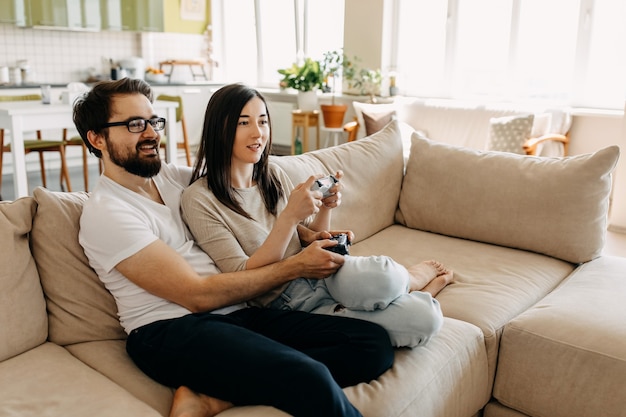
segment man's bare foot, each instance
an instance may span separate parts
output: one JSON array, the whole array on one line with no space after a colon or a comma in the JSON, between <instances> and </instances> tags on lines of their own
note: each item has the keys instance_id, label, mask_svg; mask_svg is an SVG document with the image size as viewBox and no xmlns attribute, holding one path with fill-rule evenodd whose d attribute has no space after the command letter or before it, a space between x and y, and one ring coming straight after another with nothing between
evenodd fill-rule
<instances>
[{"instance_id":1,"label":"man's bare foot","mask_svg":"<svg viewBox=\"0 0 626 417\"><path fill-rule=\"evenodd\" d=\"M169 417L212 417L229 408L233 407L232 403L221 400L201 394L199 394L184 386L180 386L175 392L172 405L170 412Z\"/></svg>"},{"instance_id":2,"label":"man's bare foot","mask_svg":"<svg viewBox=\"0 0 626 417\"><path fill-rule=\"evenodd\" d=\"M433 280L440 275L446 274L448 271L440 262L433 260L428 260L412 266L407 269L410 275L409 291L418 291L422 290Z\"/></svg>"}]
</instances>

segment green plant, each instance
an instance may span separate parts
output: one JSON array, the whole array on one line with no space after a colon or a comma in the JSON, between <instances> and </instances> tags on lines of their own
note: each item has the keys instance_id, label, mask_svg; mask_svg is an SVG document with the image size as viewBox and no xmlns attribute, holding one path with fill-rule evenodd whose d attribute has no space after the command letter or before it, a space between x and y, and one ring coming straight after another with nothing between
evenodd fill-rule
<instances>
[{"instance_id":1,"label":"green plant","mask_svg":"<svg viewBox=\"0 0 626 417\"><path fill-rule=\"evenodd\" d=\"M278 70L279 74L283 75L283 77L279 84L281 88L292 88L303 92L315 90L317 88L323 89L324 85L324 76L319 62L307 57L301 65L294 63L291 67Z\"/></svg>"},{"instance_id":2,"label":"green plant","mask_svg":"<svg viewBox=\"0 0 626 417\"><path fill-rule=\"evenodd\" d=\"M380 69L372 70L374 69L362 68L360 65L360 59L357 57L350 58L344 55L342 69L344 78L348 83L348 90L350 90L357 94L364 95L368 95L372 97L380 93L380 88L382 81L382 74Z\"/></svg>"},{"instance_id":3,"label":"green plant","mask_svg":"<svg viewBox=\"0 0 626 417\"><path fill-rule=\"evenodd\" d=\"M336 90L335 86L337 78L339 77L343 70L344 56L342 50L335 50L333 51L329 51L324 53L321 63L321 67L324 79L324 91L333 93L332 98L333 105L335 97L334 94ZM332 87L329 83L329 79L332 80Z\"/></svg>"}]
</instances>

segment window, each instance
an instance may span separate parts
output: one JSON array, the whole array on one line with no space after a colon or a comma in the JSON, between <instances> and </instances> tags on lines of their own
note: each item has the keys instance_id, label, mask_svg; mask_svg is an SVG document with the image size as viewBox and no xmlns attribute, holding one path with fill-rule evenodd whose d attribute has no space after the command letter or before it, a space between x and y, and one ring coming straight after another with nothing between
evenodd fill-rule
<instances>
[{"instance_id":1,"label":"window","mask_svg":"<svg viewBox=\"0 0 626 417\"><path fill-rule=\"evenodd\" d=\"M225 82L243 82L262 87L277 87L280 77L277 70L288 66L305 56L320 60L324 52L342 48L343 38L344 1L339 0L213 0L212 5L214 50L219 66L215 75Z\"/></svg>"},{"instance_id":2,"label":"window","mask_svg":"<svg viewBox=\"0 0 626 417\"><path fill-rule=\"evenodd\" d=\"M397 27L397 62L390 64L398 70L399 89L403 94L430 97L463 98L487 97L502 100L541 100L556 104L605 108L623 108L626 53L618 46L620 40L625 38L626 32L622 23L626 17L626 6L622 0L397 0L399 9Z\"/></svg>"}]
</instances>

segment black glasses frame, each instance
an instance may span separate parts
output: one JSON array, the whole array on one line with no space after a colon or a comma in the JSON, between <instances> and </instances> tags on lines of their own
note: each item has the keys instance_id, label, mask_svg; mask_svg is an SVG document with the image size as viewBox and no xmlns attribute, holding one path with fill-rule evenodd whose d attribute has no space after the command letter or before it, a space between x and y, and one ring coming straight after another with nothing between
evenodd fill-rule
<instances>
[{"instance_id":1,"label":"black glasses frame","mask_svg":"<svg viewBox=\"0 0 626 417\"><path fill-rule=\"evenodd\" d=\"M101 126L101 128L104 128L116 126L126 126L130 133L140 133L144 132L147 128L148 124L152 126L155 131L160 131L164 129L166 124L166 119L161 117L157 118L146 119L138 118L127 121L121 122L113 122L107 123ZM131 130L131 124L138 121L143 121L143 129L139 130L140 128L137 126L133 126L133 130Z\"/></svg>"}]
</instances>

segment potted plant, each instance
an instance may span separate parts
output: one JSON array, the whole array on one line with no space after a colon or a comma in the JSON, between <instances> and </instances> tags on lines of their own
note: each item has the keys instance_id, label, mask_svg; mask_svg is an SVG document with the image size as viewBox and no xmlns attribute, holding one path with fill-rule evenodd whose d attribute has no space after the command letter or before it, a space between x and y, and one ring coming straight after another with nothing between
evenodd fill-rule
<instances>
[{"instance_id":1,"label":"potted plant","mask_svg":"<svg viewBox=\"0 0 626 417\"><path fill-rule=\"evenodd\" d=\"M324 125L329 128L339 128L343 126L343 122L347 107L345 104L335 104L336 80L342 72L344 59L344 53L340 50L326 52L321 63L321 67L324 79L325 86L331 93L331 105L323 104L320 106L323 114ZM332 88L329 84L329 78L332 83Z\"/></svg>"},{"instance_id":2,"label":"potted plant","mask_svg":"<svg viewBox=\"0 0 626 417\"><path fill-rule=\"evenodd\" d=\"M301 65L295 63L290 67L277 70L283 77L279 84L281 88L292 88L298 91L298 107L302 110L309 111L317 109L317 89L323 89L323 74L321 68L320 63L310 58L306 58Z\"/></svg>"},{"instance_id":3,"label":"potted plant","mask_svg":"<svg viewBox=\"0 0 626 417\"><path fill-rule=\"evenodd\" d=\"M370 97L370 102L374 103L377 101L376 96L380 94L380 89L382 81L382 74L379 68L375 70L360 67L359 63L360 61L358 57L350 59L344 56L343 67L343 73L347 86L347 94L366 95Z\"/></svg>"}]
</instances>

